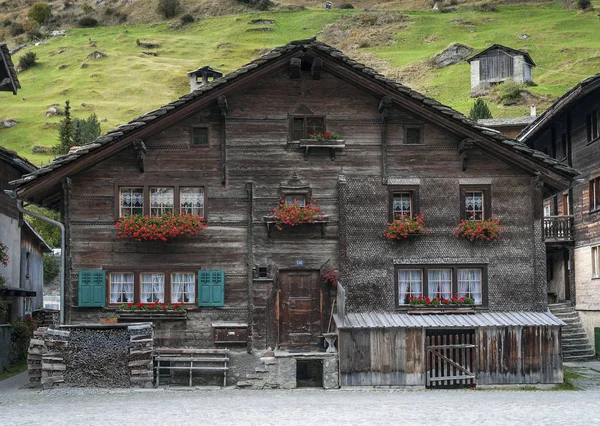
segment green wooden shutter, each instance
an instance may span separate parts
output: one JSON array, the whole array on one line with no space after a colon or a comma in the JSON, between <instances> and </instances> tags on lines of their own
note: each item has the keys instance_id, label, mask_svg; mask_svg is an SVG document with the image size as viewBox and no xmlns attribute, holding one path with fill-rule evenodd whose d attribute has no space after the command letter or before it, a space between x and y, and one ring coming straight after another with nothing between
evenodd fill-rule
<instances>
[{"instance_id":1,"label":"green wooden shutter","mask_svg":"<svg viewBox=\"0 0 600 426\"><path fill-rule=\"evenodd\" d=\"M104 307L106 303L106 271L102 270L79 270L79 278L78 305L82 307Z\"/></svg>"},{"instance_id":2,"label":"green wooden shutter","mask_svg":"<svg viewBox=\"0 0 600 426\"><path fill-rule=\"evenodd\" d=\"M224 294L225 278L223 270L198 270L198 306L203 307L212 306L210 307L224 306Z\"/></svg>"}]
</instances>

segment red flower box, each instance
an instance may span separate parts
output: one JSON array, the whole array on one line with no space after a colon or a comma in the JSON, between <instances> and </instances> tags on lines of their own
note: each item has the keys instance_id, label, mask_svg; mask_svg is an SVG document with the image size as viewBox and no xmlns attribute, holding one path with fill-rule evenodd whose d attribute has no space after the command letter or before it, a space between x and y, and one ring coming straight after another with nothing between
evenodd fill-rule
<instances>
[{"instance_id":1,"label":"red flower box","mask_svg":"<svg viewBox=\"0 0 600 426\"><path fill-rule=\"evenodd\" d=\"M183 214L178 215L166 214L165 215L155 216L132 215L123 217L118 220L115 226L118 231L117 239L132 239L138 241L167 241L167 239L183 235L196 235L208 226L203 217L197 215Z\"/></svg>"},{"instance_id":2,"label":"red flower box","mask_svg":"<svg viewBox=\"0 0 600 426\"><path fill-rule=\"evenodd\" d=\"M320 208L315 204L315 200L312 200L313 204L306 204L305 206L301 206L297 200L291 205L282 200L280 203L279 207L270 212L269 211L269 216L275 220L275 226L278 230L282 230L284 225L293 226L291 227L303 224L311 224L325 219L324 215L320 213Z\"/></svg>"},{"instance_id":3,"label":"red flower box","mask_svg":"<svg viewBox=\"0 0 600 426\"><path fill-rule=\"evenodd\" d=\"M483 221L469 220L461 220L461 224L454 230L454 234L459 238L463 238L472 241L478 240L483 241L489 241L496 240L500 237L501 231L500 223L499 219L492 218Z\"/></svg>"},{"instance_id":4,"label":"red flower box","mask_svg":"<svg viewBox=\"0 0 600 426\"><path fill-rule=\"evenodd\" d=\"M398 219L393 220L391 223L388 223L388 228L384 233L384 237L390 239L397 239L395 240L406 239L409 235L426 234L427 230L424 225L424 214L411 216L405 215Z\"/></svg>"}]
</instances>

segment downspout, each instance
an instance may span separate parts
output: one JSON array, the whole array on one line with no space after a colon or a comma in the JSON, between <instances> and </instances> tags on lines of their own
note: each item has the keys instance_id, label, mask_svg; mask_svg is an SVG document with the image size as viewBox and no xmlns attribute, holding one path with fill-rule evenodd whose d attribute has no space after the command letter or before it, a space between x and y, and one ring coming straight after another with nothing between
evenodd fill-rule
<instances>
[{"instance_id":1,"label":"downspout","mask_svg":"<svg viewBox=\"0 0 600 426\"><path fill-rule=\"evenodd\" d=\"M31 216L48 223L59 227L61 231L61 251L60 274L59 272L60 280L60 314L59 321L60 325L64 325L65 311L65 288L64 284L65 262L66 257L65 252L65 228L62 223L33 212L23 209L23 200L17 200L17 207L20 212Z\"/></svg>"}]
</instances>

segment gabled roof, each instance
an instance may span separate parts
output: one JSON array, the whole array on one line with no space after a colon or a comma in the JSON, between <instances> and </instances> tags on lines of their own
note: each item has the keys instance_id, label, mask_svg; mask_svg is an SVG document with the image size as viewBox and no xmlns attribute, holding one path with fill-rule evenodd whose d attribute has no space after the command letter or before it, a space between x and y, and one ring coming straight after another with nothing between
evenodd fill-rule
<instances>
[{"instance_id":1,"label":"gabled roof","mask_svg":"<svg viewBox=\"0 0 600 426\"><path fill-rule=\"evenodd\" d=\"M20 89L21 87L17 77L16 71L13 64L10 53L6 44L0 44L0 91L11 91L15 96L17 93L17 89Z\"/></svg>"},{"instance_id":2,"label":"gabled roof","mask_svg":"<svg viewBox=\"0 0 600 426\"><path fill-rule=\"evenodd\" d=\"M491 46L476 54L467 60L469 63L475 59L476 59L488 52L497 49L502 50L515 55L523 55L526 62L535 68L536 65L528 53L524 51L515 49L505 46L498 44L493 44Z\"/></svg>"},{"instance_id":3,"label":"gabled roof","mask_svg":"<svg viewBox=\"0 0 600 426\"><path fill-rule=\"evenodd\" d=\"M508 127L525 126L531 123L535 118L531 116L522 116L524 117L503 118L478 119L477 122L480 125L485 127L496 128Z\"/></svg>"},{"instance_id":4,"label":"gabled roof","mask_svg":"<svg viewBox=\"0 0 600 426\"><path fill-rule=\"evenodd\" d=\"M61 178L85 169L130 146L134 139L148 137L173 122L193 114L196 110L213 102L220 96L237 90L250 82L261 79L275 68L285 66L295 54L309 52L326 60L325 69L364 89L380 96L389 95L394 103L410 110L416 115L465 138L474 138L476 147L496 157L513 163L557 187L562 187L576 175L578 171L522 143L509 138L496 131L478 125L450 107L446 106L378 73L373 69L350 58L338 50L314 39L294 41L270 51L261 57L222 77L212 81L168 104L139 117L104 134L91 143L66 155L55 158L53 162L11 183L17 186L18 195L27 199L42 188L58 185Z\"/></svg>"},{"instance_id":5,"label":"gabled roof","mask_svg":"<svg viewBox=\"0 0 600 426\"><path fill-rule=\"evenodd\" d=\"M31 232L34 237L38 240L42 247L42 252L52 252L52 249L43 238L42 236L38 234L32 226L27 220L23 220L23 226Z\"/></svg>"},{"instance_id":6,"label":"gabled roof","mask_svg":"<svg viewBox=\"0 0 600 426\"><path fill-rule=\"evenodd\" d=\"M0 160L4 161L20 171L22 174L26 174L31 173L39 169L27 160L19 156L16 152L8 150L0 146Z\"/></svg>"},{"instance_id":7,"label":"gabled roof","mask_svg":"<svg viewBox=\"0 0 600 426\"><path fill-rule=\"evenodd\" d=\"M547 127L545 126L558 114L565 110L570 108L582 97L587 95L600 87L600 73L585 79L567 91L563 96L558 99L542 114L534 121L521 131L517 138L520 141L526 141Z\"/></svg>"},{"instance_id":8,"label":"gabled roof","mask_svg":"<svg viewBox=\"0 0 600 426\"><path fill-rule=\"evenodd\" d=\"M209 66L203 66L195 70L188 72L187 73L188 76L200 74L206 71L213 74L221 76L224 75L219 71Z\"/></svg>"}]
</instances>

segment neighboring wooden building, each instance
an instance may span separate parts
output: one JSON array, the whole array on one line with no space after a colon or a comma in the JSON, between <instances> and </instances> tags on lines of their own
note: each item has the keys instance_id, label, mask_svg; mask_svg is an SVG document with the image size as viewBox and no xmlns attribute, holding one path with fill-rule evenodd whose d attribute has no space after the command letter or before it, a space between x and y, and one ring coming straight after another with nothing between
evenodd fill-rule
<instances>
[{"instance_id":1,"label":"neighboring wooden building","mask_svg":"<svg viewBox=\"0 0 600 426\"><path fill-rule=\"evenodd\" d=\"M21 88L11 57L10 53L6 44L0 44L0 91L9 91L13 93L13 95L17 95L17 90Z\"/></svg>"},{"instance_id":2,"label":"neighboring wooden building","mask_svg":"<svg viewBox=\"0 0 600 426\"><path fill-rule=\"evenodd\" d=\"M471 95L476 96L489 89L491 85L497 84L505 81L510 78L519 83L524 83L533 81L532 72L535 64L528 53L497 44L494 44L466 61L470 63L471 71Z\"/></svg>"},{"instance_id":3,"label":"neighboring wooden building","mask_svg":"<svg viewBox=\"0 0 600 426\"><path fill-rule=\"evenodd\" d=\"M579 316L588 337L594 339L594 327L600 327L600 297L597 290L600 273L600 197L600 152L598 146L600 142L600 73L583 81L571 89L520 134L519 139L528 145L578 169L582 175L569 188L556 194L546 193L544 203L545 236L547 243L547 259L549 300L553 302L564 302L575 307L578 314L570 314L577 323ZM588 357L594 353L581 334L574 334L573 339L573 358ZM578 327L574 327L574 332L581 331ZM568 312L563 306L556 307Z\"/></svg>"},{"instance_id":4,"label":"neighboring wooden building","mask_svg":"<svg viewBox=\"0 0 600 426\"><path fill-rule=\"evenodd\" d=\"M155 299L175 301L185 285L186 314L128 313L129 318L151 318L155 323L155 345L198 348L231 347L229 383L253 375L268 347L288 350L285 354L277 351L267 367L280 362L299 366L291 373L294 387L304 367L321 361L324 371L332 366L331 355L296 353L296 349L315 349L318 337L333 328L331 304L335 291L321 283L321 272L330 266L338 268L347 296L338 308L338 327L345 327L345 308L350 313L393 313L411 317L407 296L407 273L413 295L431 296L437 282L446 294L473 294L476 304L471 310L475 321L487 311L520 317L519 327L532 327L544 334L539 351L550 356L527 367L533 381L552 383L562 381L558 321L550 315L547 325L538 323L536 315L546 312L545 247L542 238L542 188L555 192L566 188L577 171L516 141L479 126L457 112L379 74L329 46L311 39L289 43L155 111L137 118L16 182L19 199L60 209L67 229L66 316L69 323L94 321L104 309L117 309L122 302L142 303ZM158 242L141 242L119 239L113 225L124 212L155 213L174 210L203 214L210 226L198 236ZM269 214L282 201L306 203L315 199L325 217L317 223L278 230ZM483 219L498 217L505 231L501 240L483 243L459 240L452 234L455 227L472 213ZM392 242L382 237L388 222L397 214L424 214L429 234ZM475 327L467 315L453 317L454 310L446 310L448 320L477 335L475 352L498 350L496 339ZM420 343L412 349L425 363L425 339L433 330L443 334L446 324L419 325ZM484 379L482 383L519 383L529 381L521 368L511 373ZM340 140L316 141L306 138L316 130L340 133ZM340 361L346 366L351 350L342 339ZM380 383L374 377L359 384L408 384L394 379ZM490 322L494 333L509 333L509 327ZM506 356L526 356L511 345ZM409 384L425 384L425 375Z\"/></svg>"},{"instance_id":5,"label":"neighboring wooden building","mask_svg":"<svg viewBox=\"0 0 600 426\"><path fill-rule=\"evenodd\" d=\"M21 316L43 307L43 253L51 250L46 243L32 228L17 209L17 200L11 198L3 192L12 188L8 182L35 171L36 167L13 152L0 147L0 241L8 247L9 262L7 268L0 264L0 276L5 280L5 287L0 289L0 299L8 304L4 313L0 313L0 324L18 320Z\"/></svg>"},{"instance_id":6,"label":"neighboring wooden building","mask_svg":"<svg viewBox=\"0 0 600 426\"><path fill-rule=\"evenodd\" d=\"M535 119L535 116L524 116L524 117L488 119L481 119L477 120L477 124L481 126L496 130L508 137L512 138L516 138L523 130L526 127Z\"/></svg>"}]
</instances>

